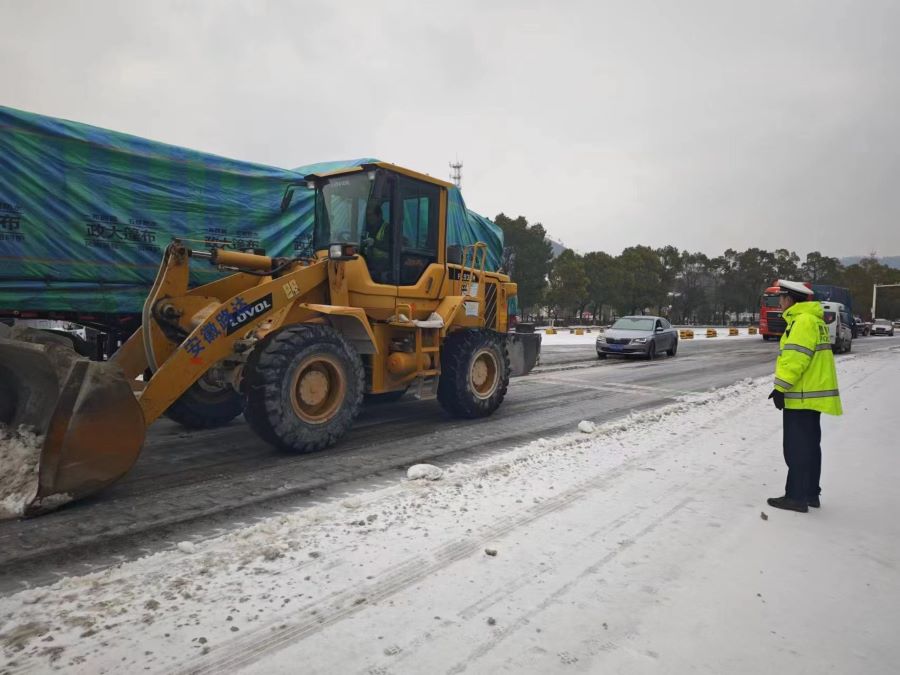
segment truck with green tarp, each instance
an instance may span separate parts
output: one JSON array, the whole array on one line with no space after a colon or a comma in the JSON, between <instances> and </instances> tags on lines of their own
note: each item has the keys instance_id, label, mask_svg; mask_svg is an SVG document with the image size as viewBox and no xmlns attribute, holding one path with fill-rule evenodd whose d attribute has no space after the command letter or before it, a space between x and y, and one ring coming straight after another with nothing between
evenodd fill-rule
<instances>
[{"instance_id":1,"label":"truck with green tarp","mask_svg":"<svg viewBox=\"0 0 900 675\"><path fill-rule=\"evenodd\" d=\"M139 326L142 306L167 244L176 237L195 248L265 251L268 256L291 258L311 254L315 194L304 187L304 176L375 161L370 158L312 164L289 170L221 157L101 128L0 106L0 319L56 319L96 329L108 336L111 346L124 339ZM503 250L503 232L493 222L467 209L459 189L452 189L448 202L448 244L462 246L481 241L488 245L487 269L499 269ZM218 277L219 272L211 267L192 272L192 284L204 284ZM282 210L280 205L287 186L295 186L289 208Z\"/></svg>"}]
</instances>

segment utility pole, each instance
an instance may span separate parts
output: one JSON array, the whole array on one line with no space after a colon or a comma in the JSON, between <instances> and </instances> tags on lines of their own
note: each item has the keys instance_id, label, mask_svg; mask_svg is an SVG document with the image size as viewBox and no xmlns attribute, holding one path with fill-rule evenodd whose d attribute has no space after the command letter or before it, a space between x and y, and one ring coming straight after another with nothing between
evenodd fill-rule
<instances>
[{"instance_id":1,"label":"utility pole","mask_svg":"<svg viewBox=\"0 0 900 675\"><path fill-rule=\"evenodd\" d=\"M876 300L877 288L900 287L900 284L873 284L873 295L871 312L872 316L872 320L874 321L876 317Z\"/></svg>"},{"instance_id":2,"label":"utility pole","mask_svg":"<svg viewBox=\"0 0 900 675\"><path fill-rule=\"evenodd\" d=\"M449 165L452 171L451 172L450 177L452 181L458 189L461 189L462 171L463 163L457 158L456 162L451 162Z\"/></svg>"}]
</instances>

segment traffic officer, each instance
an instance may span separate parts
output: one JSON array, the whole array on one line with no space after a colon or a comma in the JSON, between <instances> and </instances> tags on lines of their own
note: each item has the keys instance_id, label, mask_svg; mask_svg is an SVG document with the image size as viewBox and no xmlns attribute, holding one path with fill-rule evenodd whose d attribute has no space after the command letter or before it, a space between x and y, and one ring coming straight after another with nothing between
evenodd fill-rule
<instances>
[{"instance_id":1,"label":"traffic officer","mask_svg":"<svg viewBox=\"0 0 900 675\"><path fill-rule=\"evenodd\" d=\"M784 496L767 499L769 506L807 513L809 506L818 508L820 504L821 442L820 414L842 415L842 411L834 360L828 330L823 320L823 308L819 302L813 301L811 289L797 281L779 280L775 283L781 291L779 299L786 327L780 341L780 351L776 362L774 388L769 397L777 409L783 411L783 450L788 472Z\"/></svg>"}]
</instances>

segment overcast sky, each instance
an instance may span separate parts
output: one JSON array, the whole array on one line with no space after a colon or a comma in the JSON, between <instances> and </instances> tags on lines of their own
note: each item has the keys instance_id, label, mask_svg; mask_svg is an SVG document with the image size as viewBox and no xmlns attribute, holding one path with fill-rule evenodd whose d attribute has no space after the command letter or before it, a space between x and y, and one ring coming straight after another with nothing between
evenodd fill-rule
<instances>
[{"instance_id":1,"label":"overcast sky","mask_svg":"<svg viewBox=\"0 0 900 675\"><path fill-rule=\"evenodd\" d=\"M582 252L599 249L614 253L633 244L665 245L717 254L729 247L792 248L802 255L816 248L829 255L900 254L900 2L756 1L560 2L411 2L335 0L320 2L126 2L0 0L0 103L242 159L286 167L326 160L374 156L447 179L449 160L463 160L463 193L470 208L491 217L501 211L543 223L552 237Z\"/></svg>"}]
</instances>

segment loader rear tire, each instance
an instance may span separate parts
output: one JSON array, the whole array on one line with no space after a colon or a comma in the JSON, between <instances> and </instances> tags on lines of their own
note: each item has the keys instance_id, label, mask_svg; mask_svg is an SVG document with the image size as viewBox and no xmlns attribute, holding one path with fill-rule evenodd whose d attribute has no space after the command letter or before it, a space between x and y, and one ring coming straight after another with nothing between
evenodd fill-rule
<instances>
[{"instance_id":1,"label":"loader rear tire","mask_svg":"<svg viewBox=\"0 0 900 675\"><path fill-rule=\"evenodd\" d=\"M296 452L310 452L333 445L350 430L362 404L365 376L362 362L354 347L337 331L330 327L318 325L292 325L270 334L253 350L245 368L243 384L244 414L251 427L262 439L279 448Z\"/></svg>"},{"instance_id":2,"label":"loader rear tire","mask_svg":"<svg viewBox=\"0 0 900 675\"><path fill-rule=\"evenodd\" d=\"M510 364L505 337L491 331L481 330L460 330L446 336L441 353L441 373L438 385L437 398L442 407L456 417L475 418L488 416L496 410L504 399L509 384Z\"/></svg>"}]
</instances>

